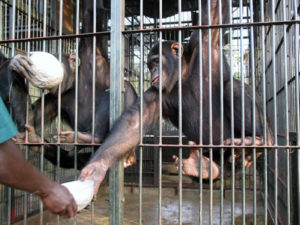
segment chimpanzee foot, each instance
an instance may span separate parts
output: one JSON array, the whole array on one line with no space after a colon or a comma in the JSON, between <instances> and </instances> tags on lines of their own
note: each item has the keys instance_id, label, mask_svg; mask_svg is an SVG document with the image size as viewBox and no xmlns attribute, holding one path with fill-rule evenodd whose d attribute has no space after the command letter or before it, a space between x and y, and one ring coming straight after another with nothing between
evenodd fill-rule
<instances>
[{"instance_id":1,"label":"chimpanzee foot","mask_svg":"<svg viewBox=\"0 0 300 225\"><path fill-rule=\"evenodd\" d=\"M124 158L124 168L126 168L135 164L136 162L136 158L135 151L131 151L131 153Z\"/></svg>"},{"instance_id":2,"label":"chimpanzee foot","mask_svg":"<svg viewBox=\"0 0 300 225\"><path fill-rule=\"evenodd\" d=\"M256 146L262 146L264 143L264 139L261 137L257 137L255 138L255 142L254 144L251 136L247 136L244 140L244 144L247 146L255 145ZM252 151L254 151L249 149L245 151L245 159L244 166L247 168L251 166L253 161L252 152ZM240 149L235 149L234 159L240 159L242 155L242 150ZM235 138L234 141L234 145L242 145L242 139L240 138ZM224 141L225 146L226 145L231 145L232 143L230 138L229 138ZM262 153L261 149L259 148L258 147L256 157L258 158ZM230 156L228 160L229 163L232 163L232 157Z\"/></svg>"},{"instance_id":3,"label":"chimpanzee foot","mask_svg":"<svg viewBox=\"0 0 300 225\"><path fill-rule=\"evenodd\" d=\"M199 159L200 161L200 152L198 149L194 148L190 150L190 154L189 158L185 159L182 160L182 174L195 177L199 177L199 172L200 164ZM209 179L210 171L210 165L211 161L208 157L202 156L202 178L205 179ZM213 171L212 178L215 179L220 176L220 170L218 165L214 162L212 162L212 167ZM178 168L179 159L178 157L174 155L173 158L175 162L176 167L178 171Z\"/></svg>"}]
</instances>

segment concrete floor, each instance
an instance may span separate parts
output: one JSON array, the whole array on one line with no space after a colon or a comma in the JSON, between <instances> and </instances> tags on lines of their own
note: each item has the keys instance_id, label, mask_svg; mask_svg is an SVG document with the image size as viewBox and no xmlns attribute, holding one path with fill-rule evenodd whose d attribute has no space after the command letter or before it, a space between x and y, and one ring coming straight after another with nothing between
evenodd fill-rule
<instances>
[{"instance_id":1,"label":"concrete floor","mask_svg":"<svg viewBox=\"0 0 300 225\"><path fill-rule=\"evenodd\" d=\"M182 218L184 225L191 225L199 223L199 203L198 190L192 189L183 189ZM169 225L178 224L178 196L177 196L174 188L163 188L162 193L162 224ZM154 225L158 224L158 188L143 188L143 224L148 225ZM133 225L138 224L138 211L139 207L138 202L138 188L132 188L126 187L125 193L124 225ZM107 201L108 191L108 187L102 187L97 200L94 204L94 224L104 225L109 224L108 220L109 216L109 202ZM74 224L76 220L78 225L86 225L91 224L92 218L91 207L83 210L78 214L76 219L65 219L61 219L59 224L64 225L69 225ZM220 224L220 196L219 191L213 191L213 200L214 204L213 209L213 224ZM231 191L226 191L224 202L224 225L231 224ZM246 190L246 224L249 225L253 224L252 204L253 192ZM242 209L241 192L236 190L235 195L235 224L241 224ZM203 190L203 225L209 224L209 190ZM259 193L257 196L257 224L263 224L263 203ZM57 224L57 217L52 215L48 212L45 212L44 217L44 224L51 225ZM39 224L39 216L35 216L28 219L28 224L32 225Z\"/></svg>"}]
</instances>

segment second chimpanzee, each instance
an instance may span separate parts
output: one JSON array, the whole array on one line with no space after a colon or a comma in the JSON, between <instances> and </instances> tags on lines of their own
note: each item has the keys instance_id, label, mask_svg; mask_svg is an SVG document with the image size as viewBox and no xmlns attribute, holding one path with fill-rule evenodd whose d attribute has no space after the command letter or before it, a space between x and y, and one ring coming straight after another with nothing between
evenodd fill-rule
<instances>
[{"instance_id":1,"label":"second chimpanzee","mask_svg":"<svg viewBox=\"0 0 300 225\"><path fill-rule=\"evenodd\" d=\"M76 110L75 65L75 54L72 54L72 62L63 61L64 67L69 67L73 64L71 71L65 75L61 87L61 118L70 125L73 131L63 131L59 133L60 139L62 143L73 143L75 135L74 130L76 125L78 129L78 143L92 143L92 127L93 99L93 91L92 86L95 85L95 136L94 143L101 143L105 138L109 129L109 65L105 56L102 37L97 36L96 47L96 65L95 84L93 84L93 73L92 69L93 55L93 37L85 37L80 40L79 50L78 87L77 113L78 111L77 125L75 120ZM58 97L57 92L45 94L45 113L43 114L45 121L51 121L57 116L58 110ZM83 22L83 33L92 32L93 28L93 12L92 7L93 5L91 1L84 1L82 9L84 15ZM124 106L126 108L134 102L137 97L136 93L133 87L129 82L124 82L125 91L124 96ZM60 150L60 166L64 168L74 168L74 155L62 148ZM41 98L33 104L34 128L39 127L41 123ZM53 145L45 145L45 157L54 164L57 164L57 147ZM19 73L26 71L29 73L34 73L23 57L19 61L14 63L14 69ZM87 163L91 155L90 152L78 152L77 168L80 169ZM34 134L35 132L33 127L29 127L29 133L32 138L32 142L39 142L39 136ZM133 163L134 158L130 154L126 160L129 166ZM98 25L102 26L100 15L99 17ZM99 14L104 10L97 9Z\"/></svg>"}]
</instances>

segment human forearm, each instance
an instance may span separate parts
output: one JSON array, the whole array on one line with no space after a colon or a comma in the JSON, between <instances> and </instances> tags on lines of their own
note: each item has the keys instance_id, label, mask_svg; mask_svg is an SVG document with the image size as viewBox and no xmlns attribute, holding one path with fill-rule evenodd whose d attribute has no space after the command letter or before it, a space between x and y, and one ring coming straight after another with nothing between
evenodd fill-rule
<instances>
[{"instance_id":1,"label":"human forearm","mask_svg":"<svg viewBox=\"0 0 300 225\"><path fill-rule=\"evenodd\" d=\"M44 176L35 168L28 162L26 160L16 145L11 141L6 141L0 145L0 182L4 184L30 192L35 193L41 196L45 195L54 184L51 180Z\"/></svg>"}]
</instances>

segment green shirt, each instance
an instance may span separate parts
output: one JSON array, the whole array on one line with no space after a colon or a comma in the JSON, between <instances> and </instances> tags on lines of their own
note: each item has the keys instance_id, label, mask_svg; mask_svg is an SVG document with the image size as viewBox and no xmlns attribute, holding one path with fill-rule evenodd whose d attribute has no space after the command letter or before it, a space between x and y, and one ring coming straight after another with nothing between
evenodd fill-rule
<instances>
[{"instance_id":1,"label":"green shirt","mask_svg":"<svg viewBox=\"0 0 300 225\"><path fill-rule=\"evenodd\" d=\"M11 117L6 108L1 97L0 98L0 143L2 143L10 139L16 135L18 134L18 132L13 122Z\"/></svg>"}]
</instances>

